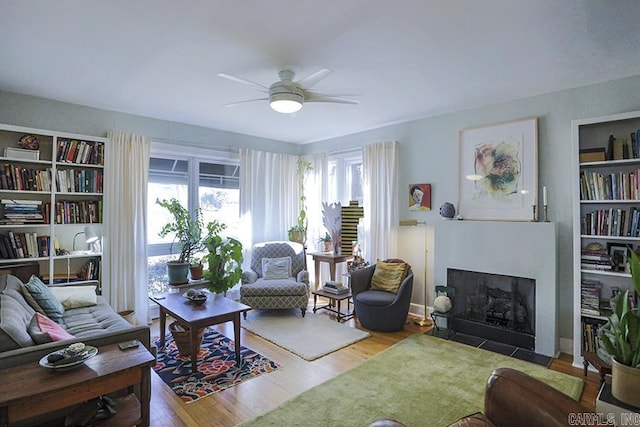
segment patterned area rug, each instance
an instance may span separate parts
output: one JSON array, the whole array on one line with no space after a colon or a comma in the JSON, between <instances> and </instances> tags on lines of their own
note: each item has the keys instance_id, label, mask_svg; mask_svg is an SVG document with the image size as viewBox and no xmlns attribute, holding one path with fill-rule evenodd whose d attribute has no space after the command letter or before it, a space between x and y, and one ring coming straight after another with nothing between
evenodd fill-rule
<instances>
[{"instance_id":1,"label":"patterned area rug","mask_svg":"<svg viewBox=\"0 0 640 427\"><path fill-rule=\"evenodd\" d=\"M198 354L198 372L192 375L190 356L181 356L171 335L167 333L165 349L158 349L157 363L153 368L163 381L186 403L191 403L210 394L218 392L265 373L273 372L281 366L248 348L241 347L241 368L236 367L234 341L215 331L207 329ZM160 337L154 337L153 341L158 345Z\"/></svg>"}]
</instances>

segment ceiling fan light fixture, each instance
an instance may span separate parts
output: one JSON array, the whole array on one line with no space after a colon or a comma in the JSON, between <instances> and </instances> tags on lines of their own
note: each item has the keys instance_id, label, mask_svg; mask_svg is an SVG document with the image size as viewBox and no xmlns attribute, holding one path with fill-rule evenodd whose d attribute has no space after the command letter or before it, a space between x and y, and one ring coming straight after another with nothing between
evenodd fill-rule
<instances>
[{"instance_id":1,"label":"ceiling fan light fixture","mask_svg":"<svg viewBox=\"0 0 640 427\"><path fill-rule=\"evenodd\" d=\"M303 97L295 93L275 93L270 96L270 106L274 111L285 114L290 113L294 113L298 111L302 108L303 102Z\"/></svg>"}]
</instances>

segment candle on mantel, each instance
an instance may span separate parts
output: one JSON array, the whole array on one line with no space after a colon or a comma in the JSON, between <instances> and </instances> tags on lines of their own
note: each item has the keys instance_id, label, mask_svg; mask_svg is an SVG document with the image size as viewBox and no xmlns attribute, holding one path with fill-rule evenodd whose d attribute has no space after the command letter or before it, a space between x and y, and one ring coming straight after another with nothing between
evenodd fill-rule
<instances>
[{"instance_id":1,"label":"candle on mantel","mask_svg":"<svg viewBox=\"0 0 640 427\"><path fill-rule=\"evenodd\" d=\"M543 186L543 206L547 206L547 187L545 186Z\"/></svg>"}]
</instances>

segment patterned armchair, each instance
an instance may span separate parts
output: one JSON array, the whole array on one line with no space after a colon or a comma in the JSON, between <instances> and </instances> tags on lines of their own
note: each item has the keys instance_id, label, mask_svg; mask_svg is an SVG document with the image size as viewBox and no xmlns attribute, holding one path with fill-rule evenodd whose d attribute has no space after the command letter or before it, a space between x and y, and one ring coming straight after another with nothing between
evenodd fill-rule
<instances>
[{"instance_id":1,"label":"patterned armchair","mask_svg":"<svg viewBox=\"0 0 640 427\"><path fill-rule=\"evenodd\" d=\"M252 251L250 270L243 271L240 293L240 302L250 306L255 309L279 309L300 308L304 318L309 298L309 275L305 268L305 253L303 245L295 242L283 241L273 241L254 244Z\"/></svg>"}]
</instances>

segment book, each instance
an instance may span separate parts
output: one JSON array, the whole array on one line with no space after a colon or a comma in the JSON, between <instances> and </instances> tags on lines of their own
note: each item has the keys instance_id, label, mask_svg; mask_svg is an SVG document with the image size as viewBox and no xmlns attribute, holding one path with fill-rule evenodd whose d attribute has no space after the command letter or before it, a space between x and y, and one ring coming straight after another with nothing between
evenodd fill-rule
<instances>
[{"instance_id":1,"label":"book","mask_svg":"<svg viewBox=\"0 0 640 427\"><path fill-rule=\"evenodd\" d=\"M345 294L349 293L349 289L345 287L343 288L335 288L323 286L323 291L334 294L338 295Z\"/></svg>"}]
</instances>

